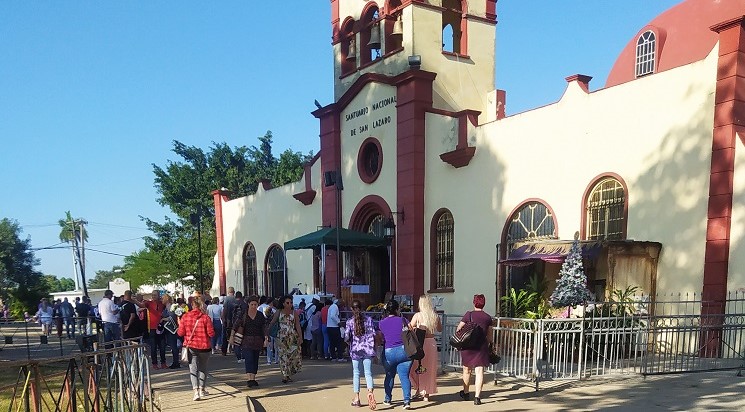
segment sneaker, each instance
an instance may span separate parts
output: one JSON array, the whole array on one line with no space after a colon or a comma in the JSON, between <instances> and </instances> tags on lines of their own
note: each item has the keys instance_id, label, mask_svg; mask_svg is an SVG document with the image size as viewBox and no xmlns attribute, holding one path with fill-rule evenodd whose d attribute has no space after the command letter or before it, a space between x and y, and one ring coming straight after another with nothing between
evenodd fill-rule
<instances>
[{"instance_id":1,"label":"sneaker","mask_svg":"<svg viewBox=\"0 0 745 412\"><path fill-rule=\"evenodd\" d=\"M179 363L175 363L171 365L170 364L169 369L178 369L180 368L180 364Z\"/></svg>"},{"instance_id":2,"label":"sneaker","mask_svg":"<svg viewBox=\"0 0 745 412\"><path fill-rule=\"evenodd\" d=\"M202 397L210 395L209 394L209 393L206 389L202 389L200 393Z\"/></svg>"},{"instance_id":3,"label":"sneaker","mask_svg":"<svg viewBox=\"0 0 745 412\"><path fill-rule=\"evenodd\" d=\"M244 360L243 359L239 359L238 358L237 363L239 363L239 364L244 362Z\"/></svg>"},{"instance_id":4,"label":"sneaker","mask_svg":"<svg viewBox=\"0 0 745 412\"><path fill-rule=\"evenodd\" d=\"M161 363L160 365L160 369L167 369L168 367L166 363Z\"/></svg>"},{"instance_id":5,"label":"sneaker","mask_svg":"<svg viewBox=\"0 0 745 412\"><path fill-rule=\"evenodd\" d=\"M201 399L199 391L195 391L194 394L193 400L195 401L199 401Z\"/></svg>"},{"instance_id":6,"label":"sneaker","mask_svg":"<svg viewBox=\"0 0 745 412\"><path fill-rule=\"evenodd\" d=\"M482 403L480 398L479 397L475 397L474 400L474 405L481 405Z\"/></svg>"},{"instance_id":7,"label":"sneaker","mask_svg":"<svg viewBox=\"0 0 745 412\"><path fill-rule=\"evenodd\" d=\"M403 407L403 409L410 409L410 407L411 407L409 402L404 402Z\"/></svg>"},{"instance_id":8,"label":"sneaker","mask_svg":"<svg viewBox=\"0 0 745 412\"><path fill-rule=\"evenodd\" d=\"M161 368L160 367L158 364L153 364L152 367L153 370L157 370Z\"/></svg>"},{"instance_id":9,"label":"sneaker","mask_svg":"<svg viewBox=\"0 0 745 412\"><path fill-rule=\"evenodd\" d=\"M387 399L386 398L383 402L384 405L389 406L391 405L391 400Z\"/></svg>"},{"instance_id":10,"label":"sneaker","mask_svg":"<svg viewBox=\"0 0 745 412\"><path fill-rule=\"evenodd\" d=\"M469 400L470 396L470 394L469 393L465 393L462 389L458 394L462 400Z\"/></svg>"}]
</instances>

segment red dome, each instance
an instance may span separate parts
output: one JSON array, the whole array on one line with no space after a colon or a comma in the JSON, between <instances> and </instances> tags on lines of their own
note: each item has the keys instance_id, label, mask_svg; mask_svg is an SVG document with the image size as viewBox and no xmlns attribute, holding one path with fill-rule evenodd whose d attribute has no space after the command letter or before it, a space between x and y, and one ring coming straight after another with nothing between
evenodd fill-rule
<instances>
[{"instance_id":1,"label":"red dome","mask_svg":"<svg viewBox=\"0 0 745 412\"><path fill-rule=\"evenodd\" d=\"M722 22L745 15L745 0L687 0L664 12L643 28L637 34L624 48L609 74L605 87L609 87L635 79L636 44L640 35L648 30L654 31L657 36L658 61L655 72L660 72L704 59L709 53L718 41L718 34L712 31L710 27Z\"/></svg>"}]
</instances>

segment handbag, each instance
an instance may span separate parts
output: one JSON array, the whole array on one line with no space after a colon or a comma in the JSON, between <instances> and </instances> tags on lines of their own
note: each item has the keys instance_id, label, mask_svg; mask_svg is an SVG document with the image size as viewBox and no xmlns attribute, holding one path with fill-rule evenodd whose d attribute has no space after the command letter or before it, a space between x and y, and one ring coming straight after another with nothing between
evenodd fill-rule
<instances>
[{"instance_id":1,"label":"handbag","mask_svg":"<svg viewBox=\"0 0 745 412\"><path fill-rule=\"evenodd\" d=\"M173 318L169 316L167 320L162 325L165 330L166 330L170 333L175 335L177 332L178 327L177 326L176 322Z\"/></svg>"},{"instance_id":2,"label":"handbag","mask_svg":"<svg viewBox=\"0 0 745 412\"><path fill-rule=\"evenodd\" d=\"M413 331L402 317L403 328L401 334L405 352L408 358L412 360L420 360L424 358L424 352L422 344L419 340L415 331Z\"/></svg>"},{"instance_id":3,"label":"handbag","mask_svg":"<svg viewBox=\"0 0 745 412\"><path fill-rule=\"evenodd\" d=\"M497 354L495 349L496 349L493 345L489 345L489 363L492 364L498 364L501 360L501 356Z\"/></svg>"},{"instance_id":4,"label":"handbag","mask_svg":"<svg viewBox=\"0 0 745 412\"><path fill-rule=\"evenodd\" d=\"M190 363L189 356L189 349L186 343L185 341L182 347L181 357L181 361L186 363ZM192 339L197 326L200 319L197 319L190 335L189 340L190 342Z\"/></svg>"},{"instance_id":5,"label":"handbag","mask_svg":"<svg viewBox=\"0 0 745 412\"><path fill-rule=\"evenodd\" d=\"M229 345L241 345L244 337L243 334L244 329L242 325L235 329L231 330L231 333L228 341Z\"/></svg>"},{"instance_id":6,"label":"handbag","mask_svg":"<svg viewBox=\"0 0 745 412\"><path fill-rule=\"evenodd\" d=\"M482 344L484 337L484 333L480 326L472 321L472 312L469 311L469 319L460 330L458 330L450 337L449 341L450 345L458 350L471 349L477 348Z\"/></svg>"}]
</instances>

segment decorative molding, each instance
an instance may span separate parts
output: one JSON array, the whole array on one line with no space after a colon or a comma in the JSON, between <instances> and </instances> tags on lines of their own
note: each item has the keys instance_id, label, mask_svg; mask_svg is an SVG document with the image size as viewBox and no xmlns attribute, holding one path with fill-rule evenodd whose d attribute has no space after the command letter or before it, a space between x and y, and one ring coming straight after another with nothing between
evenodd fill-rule
<instances>
[{"instance_id":1,"label":"decorative molding","mask_svg":"<svg viewBox=\"0 0 745 412\"><path fill-rule=\"evenodd\" d=\"M468 165L475 154L476 147L466 147L462 148L456 149L455 150L441 154L440 157L443 162L447 163L456 168L464 167Z\"/></svg>"},{"instance_id":2,"label":"decorative molding","mask_svg":"<svg viewBox=\"0 0 745 412\"><path fill-rule=\"evenodd\" d=\"M294 198L299 201L303 204L307 206L311 204L312 204L317 192L314 190L307 190L293 195Z\"/></svg>"}]
</instances>

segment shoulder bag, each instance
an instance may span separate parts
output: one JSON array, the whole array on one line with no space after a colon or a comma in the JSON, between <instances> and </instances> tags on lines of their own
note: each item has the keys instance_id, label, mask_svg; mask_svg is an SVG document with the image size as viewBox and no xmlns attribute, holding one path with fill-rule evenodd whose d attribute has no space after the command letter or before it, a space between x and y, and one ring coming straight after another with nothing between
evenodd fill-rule
<instances>
[{"instance_id":1,"label":"shoulder bag","mask_svg":"<svg viewBox=\"0 0 745 412\"><path fill-rule=\"evenodd\" d=\"M484 333L479 325L473 322L472 321L472 312L468 311L469 319L460 330L458 330L450 337L449 342L451 346L459 350L478 348L482 343L484 338Z\"/></svg>"},{"instance_id":2,"label":"shoulder bag","mask_svg":"<svg viewBox=\"0 0 745 412\"><path fill-rule=\"evenodd\" d=\"M238 324L236 328L232 329L228 342L229 345L235 345L240 346L243 340L244 334L245 315Z\"/></svg>"},{"instance_id":3,"label":"shoulder bag","mask_svg":"<svg viewBox=\"0 0 745 412\"><path fill-rule=\"evenodd\" d=\"M189 356L189 349L185 341L182 347L181 360L181 361L186 363L190 363ZM188 341L191 342L199 321L201 319L197 319L189 337Z\"/></svg>"},{"instance_id":4,"label":"shoulder bag","mask_svg":"<svg viewBox=\"0 0 745 412\"><path fill-rule=\"evenodd\" d=\"M415 331L411 330L405 319L402 316L402 321L403 325L401 335L404 346L405 352L408 358L412 360L420 360L424 358L423 342L420 342Z\"/></svg>"}]
</instances>

